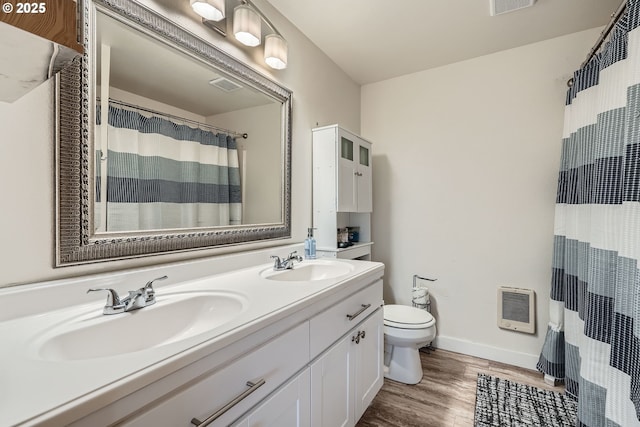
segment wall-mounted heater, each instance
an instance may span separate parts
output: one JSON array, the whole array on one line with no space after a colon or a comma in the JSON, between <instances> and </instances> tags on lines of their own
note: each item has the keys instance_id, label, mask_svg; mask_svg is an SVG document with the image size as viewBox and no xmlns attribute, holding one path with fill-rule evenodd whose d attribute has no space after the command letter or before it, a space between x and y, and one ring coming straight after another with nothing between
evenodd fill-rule
<instances>
[{"instance_id":1,"label":"wall-mounted heater","mask_svg":"<svg viewBox=\"0 0 640 427\"><path fill-rule=\"evenodd\" d=\"M529 7L533 6L536 0L490 0L490 12L491 16L494 16L510 12Z\"/></svg>"},{"instance_id":2,"label":"wall-mounted heater","mask_svg":"<svg viewBox=\"0 0 640 427\"><path fill-rule=\"evenodd\" d=\"M535 333L535 294L533 290L508 287L500 287L497 294L498 316L498 327L528 333Z\"/></svg>"}]
</instances>

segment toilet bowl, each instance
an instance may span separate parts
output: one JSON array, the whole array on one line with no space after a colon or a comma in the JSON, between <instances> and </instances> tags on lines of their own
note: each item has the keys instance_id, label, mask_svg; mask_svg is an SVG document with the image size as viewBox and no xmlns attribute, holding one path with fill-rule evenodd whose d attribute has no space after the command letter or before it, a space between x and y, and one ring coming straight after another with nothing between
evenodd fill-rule
<instances>
[{"instance_id":1,"label":"toilet bowl","mask_svg":"<svg viewBox=\"0 0 640 427\"><path fill-rule=\"evenodd\" d=\"M419 352L419 348L426 346L436 337L436 322L432 315L424 310L408 306L391 304L383 306L384 316L385 363L385 377L406 384L416 384L422 379L423 373Z\"/></svg>"}]
</instances>

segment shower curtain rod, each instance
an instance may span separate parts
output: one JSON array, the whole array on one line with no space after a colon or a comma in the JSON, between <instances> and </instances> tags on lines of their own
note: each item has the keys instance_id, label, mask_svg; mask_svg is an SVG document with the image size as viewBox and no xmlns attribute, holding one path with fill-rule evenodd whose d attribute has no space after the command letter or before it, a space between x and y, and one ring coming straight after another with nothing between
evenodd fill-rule
<instances>
[{"instance_id":1,"label":"shower curtain rod","mask_svg":"<svg viewBox=\"0 0 640 427\"><path fill-rule=\"evenodd\" d=\"M627 6L627 0L623 0L616 12L611 15L611 19L609 23L602 32L600 36L589 53L585 61L580 66L583 67L591 60L603 43L617 22L625 11Z\"/></svg>"},{"instance_id":2,"label":"shower curtain rod","mask_svg":"<svg viewBox=\"0 0 640 427\"><path fill-rule=\"evenodd\" d=\"M109 102L131 108L157 115L188 123L193 124L199 127L204 127L209 129L223 132L233 136L240 137L247 139L249 134L245 133L241 133L208 124L203 123L196 121L169 114L146 108L133 104L109 98ZM100 102L100 97L96 99Z\"/></svg>"},{"instance_id":3,"label":"shower curtain rod","mask_svg":"<svg viewBox=\"0 0 640 427\"><path fill-rule=\"evenodd\" d=\"M580 67L581 69L588 64L588 63L594 56L598 51L620 18L626 10L627 6L627 0L623 0L617 10L612 14L609 22L602 32ZM573 77L567 81L567 86L571 87L573 83Z\"/></svg>"}]
</instances>

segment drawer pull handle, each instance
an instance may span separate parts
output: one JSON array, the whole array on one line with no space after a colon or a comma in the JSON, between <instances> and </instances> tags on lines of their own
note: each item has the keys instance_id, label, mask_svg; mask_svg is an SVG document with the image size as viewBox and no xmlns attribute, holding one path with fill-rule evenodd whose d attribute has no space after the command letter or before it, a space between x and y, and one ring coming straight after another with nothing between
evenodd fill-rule
<instances>
[{"instance_id":1,"label":"drawer pull handle","mask_svg":"<svg viewBox=\"0 0 640 427\"><path fill-rule=\"evenodd\" d=\"M254 392L260 387L265 384L265 380L261 378L261 380L255 383L249 381L245 384L250 388L246 390L206 419L201 421L196 418L191 419L191 424L204 427L210 424L225 413L244 399Z\"/></svg>"},{"instance_id":2,"label":"drawer pull handle","mask_svg":"<svg viewBox=\"0 0 640 427\"><path fill-rule=\"evenodd\" d=\"M371 306L371 304L362 304L360 310L353 314L348 314L347 317L351 322L353 320L361 314Z\"/></svg>"}]
</instances>

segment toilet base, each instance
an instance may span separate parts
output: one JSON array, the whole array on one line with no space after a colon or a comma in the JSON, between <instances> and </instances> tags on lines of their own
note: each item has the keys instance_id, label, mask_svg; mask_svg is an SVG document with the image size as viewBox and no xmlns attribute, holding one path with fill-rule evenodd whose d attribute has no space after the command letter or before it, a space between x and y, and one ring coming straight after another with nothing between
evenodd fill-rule
<instances>
[{"instance_id":1,"label":"toilet base","mask_svg":"<svg viewBox=\"0 0 640 427\"><path fill-rule=\"evenodd\" d=\"M416 384L420 382L423 376L423 372L419 353L418 349L411 347L407 347L393 346L392 353L388 369L385 369L385 377L392 380L407 384Z\"/></svg>"}]
</instances>

